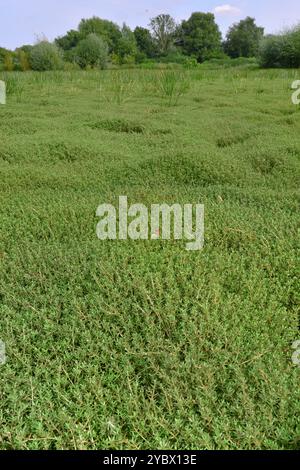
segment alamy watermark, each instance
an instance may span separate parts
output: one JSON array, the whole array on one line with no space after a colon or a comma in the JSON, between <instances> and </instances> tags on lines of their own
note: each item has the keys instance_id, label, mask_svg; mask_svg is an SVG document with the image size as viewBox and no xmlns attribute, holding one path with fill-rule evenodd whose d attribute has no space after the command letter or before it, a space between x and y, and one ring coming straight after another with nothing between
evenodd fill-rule
<instances>
[{"instance_id":1,"label":"alamy watermark","mask_svg":"<svg viewBox=\"0 0 300 470\"><path fill-rule=\"evenodd\" d=\"M300 80L297 80L292 83L291 87L293 90L297 90L292 94L292 103L295 105L299 105L300 103Z\"/></svg>"},{"instance_id":2,"label":"alamy watermark","mask_svg":"<svg viewBox=\"0 0 300 470\"><path fill-rule=\"evenodd\" d=\"M173 238L175 240L187 240L186 246L186 250L191 251L201 250L204 245L204 204L175 204L171 205L165 204L152 204L150 210L143 204L134 204L128 207L128 200L127 196L120 196L118 210L111 204L103 204L99 206L96 212L96 216L101 218L97 225L96 233L100 240L125 240L129 239L134 240L169 240Z\"/></svg>"},{"instance_id":3,"label":"alamy watermark","mask_svg":"<svg viewBox=\"0 0 300 470\"><path fill-rule=\"evenodd\" d=\"M5 364L7 359L6 356L6 348L5 344L1 339L0 341L0 366Z\"/></svg>"},{"instance_id":4,"label":"alamy watermark","mask_svg":"<svg viewBox=\"0 0 300 470\"><path fill-rule=\"evenodd\" d=\"M295 351L292 356L292 361L294 365L298 365L300 368L300 340L298 340L294 342L292 346L292 349L295 350Z\"/></svg>"},{"instance_id":5,"label":"alamy watermark","mask_svg":"<svg viewBox=\"0 0 300 470\"><path fill-rule=\"evenodd\" d=\"M5 105L6 103L6 86L5 82L0 80L0 104Z\"/></svg>"}]
</instances>

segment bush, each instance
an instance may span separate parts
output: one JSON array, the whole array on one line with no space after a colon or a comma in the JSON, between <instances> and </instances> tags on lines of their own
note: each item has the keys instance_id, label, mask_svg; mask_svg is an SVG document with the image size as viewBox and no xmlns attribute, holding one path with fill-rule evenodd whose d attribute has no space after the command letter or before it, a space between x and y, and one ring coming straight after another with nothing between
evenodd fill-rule
<instances>
[{"instance_id":1,"label":"bush","mask_svg":"<svg viewBox=\"0 0 300 470\"><path fill-rule=\"evenodd\" d=\"M63 63L62 54L60 50L57 46L46 41L41 41L33 47L30 53L30 63L32 70L39 71L48 71L61 69L63 67Z\"/></svg>"},{"instance_id":2,"label":"bush","mask_svg":"<svg viewBox=\"0 0 300 470\"><path fill-rule=\"evenodd\" d=\"M271 35L264 38L260 44L259 53L259 62L261 66L266 68L277 67L296 68L300 67L300 26L299 26L280 35Z\"/></svg>"},{"instance_id":3,"label":"bush","mask_svg":"<svg viewBox=\"0 0 300 470\"><path fill-rule=\"evenodd\" d=\"M198 66L198 62L196 58L194 57L186 57L185 59L184 66L189 69L197 68Z\"/></svg>"},{"instance_id":4,"label":"bush","mask_svg":"<svg viewBox=\"0 0 300 470\"><path fill-rule=\"evenodd\" d=\"M282 38L279 36L266 36L262 41L259 48L259 63L261 66L266 68L271 67L280 67L281 65Z\"/></svg>"},{"instance_id":5,"label":"bush","mask_svg":"<svg viewBox=\"0 0 300 470\"><path fill-rule=\"evenodd\" d=\"M14 54L10 50L0 47L0 63L3 63L6 56L10 54Z\"/></svg>"},{"instance_id":6,"label":"bush","mask_svg":"<svg viewBox=\"0 0 300 470\"><path fill-rule=\"evenodd\" d=\"M208 61L206 61L200 66L209 69L225 68L240 67L257 67L257 59L255 58L247 58L241 57L233 59L232 60L229 56L226 57L222 59L212 59Z\"/></svg>"},{"instance_id":7,"label":"bush","mask_svg":"<svg viewBox=\"0 0 300 470\"><path fill-rule=\"evenodd\" d=\"M147 70L152 70L158 67L159 64L153 59L147 59L142 62L143 63L138 64L138 68L139 68Z\"/></svg>"},{"instance_id":8,"label":"bush","mask_svg":"<svg viewBox=\"0 0 300 470\"><path fill-rule=\"evenodd\" d=\"M13 55L12 53L7 53L4 58L4 70L7 71L13 71L15 67Z\"/></svg>"},{"instance_id":9,"label":"bush","mask_svg":"<svg viewBox=\"0 0 300 470\"><path fill-rule=\"evenodd\" d=\"M17 51L17 56L19 68L22 71L26 71L30 70L30 66L28 54L23 50L21 49Z\"/></svg>"},{"instance_id":10,"label":"bush","mask_svg":"<svg viewBox=\"0 0 300 470\"><path fill-rule=\"evenodd\" d=\"M137 64L141 64L145 62L146 60L147 62L147 55L145 53L138 50L136 54L136 58L135 56L136 62Z\"/></svg>"},{"instance_id":11,"label":"bush","mask_svg":"<svg viewBox=\"0 0 300 470\"><path fill-rule=\"evenodd\" d=\"M260 41L263 37L264 33L264 28L258 27L255 22L255 18L247 17L246 19L242 20L238 23L233 24L230 28L227 34L226 39L224 43L224 49L227 54L232 58L244 57L249 58L257 55Z\"/></svg>"},{"instance_id":12,"label":"bush","mask_svg":"<svg viewBox=\"0 0 300 470\"><path fill-rule=\"evenodd\" d=\"M76 49L76 60L81 68L85 68L89 66L93 68L95 67L99 67L102 69L106 68L108 59L108 46L106 42L96 34L92 32L87 38L82 40L78 45Z\"/></svg>"},{"instance_id":13,"label":"bush","mask_svg":"<svg viewBox=\"0 0 300 470\"><path fill-rule=\"evenodd\" d=\"M64 70L66 72L71 72L80 70L80 66L76 63L69 62L65 62L64 65L63 71Z\"/></svg>"},{"instance_id":14,"label":"bush","mask_svg":"<svg viewBox=\"0 0 300 470\"><path fill-rule=\"evenodd\" d=\"M183 54L178 50L172 50L165 56L163 56L159 58L159 62L164 63L185 64L186 62L187 56Z\"/></svg>"}]
</instances>

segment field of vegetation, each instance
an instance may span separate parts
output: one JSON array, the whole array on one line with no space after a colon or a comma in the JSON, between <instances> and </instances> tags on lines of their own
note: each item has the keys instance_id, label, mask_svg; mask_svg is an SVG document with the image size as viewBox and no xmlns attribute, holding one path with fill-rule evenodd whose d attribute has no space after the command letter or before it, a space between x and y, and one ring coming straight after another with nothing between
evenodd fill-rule
<instances>
[{"instance_id":1,"label":"field of vegetation","mask_svg":"<svg viewBox=\"0 0 300 470\"><path fill-rule=\"evenodd\" d=\"M291 103L291 83L300 77L298 70L261 70L252 64L227 69L205 64L194 69L171 68L60 72L0 73L7 86L7 104L0 107L0 339L6 343L7 364L1 366L0 449L298 449L300 444L300 403L299 370L291 361L293 341L299 339L299 255L300 107ZM119 195L127 195L130 203L194 203L205 203L205 250L187 253L184 241L98 241L96 209L101 202L117 205Z\"/></svg>"}]
</instances>

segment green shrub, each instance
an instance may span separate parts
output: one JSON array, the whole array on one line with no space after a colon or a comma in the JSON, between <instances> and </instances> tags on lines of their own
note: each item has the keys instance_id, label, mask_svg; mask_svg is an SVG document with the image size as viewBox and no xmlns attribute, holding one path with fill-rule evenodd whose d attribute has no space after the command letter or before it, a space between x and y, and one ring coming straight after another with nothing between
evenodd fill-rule
<instances>
[{"instance_id":1,"label":"green shrub","mask_svg":"<svg viewBox=\"0 0 300 470\"><path fill-rule=\"evenodd\" d=\"M26 71L30 70L30 66L29 57L27 53L24 50L20 49L17 53L17 57L19 69L22 71Z\"/></svg>"},{"instance_id":2,"label":"green shrub","mask_svg":"<svg viewBox=\"0 0 300 470\"><path fill-rule=\"evenodd\" d=\"M260 45L259 52L259 64L263 67L280 67L280 58L282 46L281 45L282 39L278 36L266 36L262 41Z\"/></svg>"},{"instance_id":3,"label":"green shrub","mask_svg":"<svg viewBox=\"0 0 300 470\"><path fill-rule=\"evenodd\" d=\"M198 66L198 62L196 58L194 57L186 57L185 59L184 66L189 69L196 68Z\"/></svg>"},{"instance_id":4,"label":"green shrub","mask_svg":"<svg viewBox=\"0 0 300 470\"><path fill-rule=\"evenodd\" d=\"M248 17L238 23L234 23L230 28L226 36L226 39L223 45L225 51L231 58L245 57L249 58L257 55L259 44L264 34L264 28L257 26L254 18Z\"/></svg>"},{"instance_id":5,"label":"green shrub","mask_svg":"<svg viewBox=\"0 0 300 470\"><path fill-rule=\"evenodd\" d=\"M187 56L181 53L180 51L176 50L172 50L165 56L163 56L159 58L159 62L164 63L185 64L186 62Z\"/></svg>"},{"instance_id":6,"label":"green shrub","mask_svg":"<svg viewBox=\"0 0 300 470\"><path fill-rule=\"evenodd\" d=\"M260 45L258 57L259 57L259 62L261 66L266 68L275 67L296 68L300 67L300 26L299 26L280 35L271 35L264 38Z\"/></svg>"},{"instance_id":7,"label":"green shrub","mask_svg":"<svg viewBox=\"0 0 300 470\"><path fill-rule=\"evenodd\" d=\"M283 37L281 56L282 65L285 67L297 68L300 67L300 25L298 27L290 31L286 34Z\"/></svg>"},{"instance_id":8,"label":"green shrub","mask_svg":"<svg viewBox=\"0 0 300 470\"><path fill-rule=\"evenodd\" d=\"M64 64L64 69L62 69L66 72L71 72L80 70L80 66L76 63L66 62Z\"/></svg>"},{"instance_id":9,"label":"green shrub","mask_svg":"<svg viewBox=\"0 0 300 470\"><path fill-rule=\"evenodd\" d=\"M146 62L147 60L147 55L145 53L138 50L136 54L136 55L135 59L137 64L141 64Z\"/></svg>"},{"instance_id":10,"label":"green shrub","mask_svg":"<svg viewBox=\"0 0 300 470\"><path fill-rule=\"evenodd\" d=\"M227 68L244 66L245 67L256 67L257 65L257 59L255 58L248 58L240 57L235 59L231 59L229 56L226 57L222 59L218 59L214 58L204 62L201 66L202 67L209 69Z\"/></svg>"},{"instance_id":11,"label":"green shrub","mask_svg":"<svg viewBox=\"0 0 300 470\"><path fill-rule=\"evenodd\" d=\"M74 64L77 63L77 52L76 47L69 50L63 52L64 61L68 63Z\"/></svg>"},{"instance_id":12,"label":"green shrub","mask_svg":"<svg viewBox=\"0 0 300 470\"><path fill-rule=\"evenodd\" d=\"M96 34L92 32L87 38L82 40L78 45L76 49L76 60L81 68L85 68L89 66L93 68L98 67L102 69L106 68L108 59L108 46L106 42Z\"/></svg>"},{"instance_id":13,"label":"green shrub","mask_svg":"<svg viewBox=\"0 0 300 470\"><path fill-rule=\"evenodd\" d=\"M62 54L60 50L57 46L46 41L41 41L33 47L30 53L30 64L32 69L36 71L48 71L61 69L63 67L63 63Z\"/></svg>"},{"instance_id":14,"label":"green shrub","mask_svg":"<svg viewBox=\"0 0 300 470\"><path fill-rule=\"evenodd\" d=\"M4 70L7 71L13 71L15 67L13 55L12 53L7 53L4 58Z\"/></svg>"},{"instance_id":15,"label":"green shrub","mask_svg":"<svg viewBox=\"0 0 300 470\"><path fill-rule=\"evenodd\" d=\"M153 59L146 59L141 63L139 64L139 68L148 70L152 70L156 68L157 66L157 62Z\"/></svg>"}]
</instances>

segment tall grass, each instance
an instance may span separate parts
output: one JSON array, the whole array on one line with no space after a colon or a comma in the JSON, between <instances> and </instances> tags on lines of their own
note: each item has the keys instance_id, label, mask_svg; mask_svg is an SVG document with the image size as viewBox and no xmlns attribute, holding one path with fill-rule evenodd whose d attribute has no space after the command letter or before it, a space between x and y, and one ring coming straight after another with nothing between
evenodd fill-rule
<instances>
[{"instance_id":1,"label":"tall grass","mask_svg":"<svg viewBox=\"0 0 300 470\"><path fill-rule=\"evenodd\" d=\"M119 105L123 104L129 100L134 90L135 82L132 77L132 75L128 72L112 71L109 77L108 95L106 97L108 101L113 102Z\"/></svg>"},{"instance_id":2,"label":"tall grass","mask_svg":"<svg viewBox=\"0 0 300 470\"><path fill-rule=\"evenodd\" d=\"M187 73L180 73L174 70L168 70L160 73L158 79L158 88L160 92L165 99L168 106L176 106L181 96L185 94L189 90L190 86L190 81L189 77Z\"/></svg>"},{"instance_id":3,"label":"tall grass","mask_svg":"<svg viewBox=\"0 0 300 470\"><path fill-rule=\"evenodd\" d=\"M16 97L17 102L21 102L24 91L25 85L24 87L24 82L21 75L16 73L2 73L0 79L6 82L6 91L7 95L14 96Z\"/></svg>"}]
</instances>

